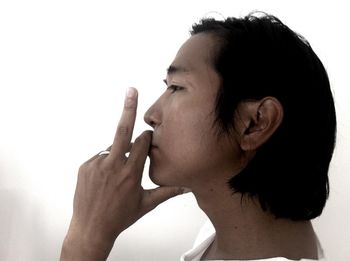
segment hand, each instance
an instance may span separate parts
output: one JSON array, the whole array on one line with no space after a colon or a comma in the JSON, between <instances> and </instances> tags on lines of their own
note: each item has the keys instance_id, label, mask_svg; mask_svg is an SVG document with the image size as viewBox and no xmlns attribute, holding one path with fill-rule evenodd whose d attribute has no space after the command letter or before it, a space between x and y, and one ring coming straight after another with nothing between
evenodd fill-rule
<instances>
[{"instance_id":1,"label":"hand","mask_svg":"<svg viewBox=\"0 0 350 261\"><path fill-rule=\"evenodd\" d=\"M141 185L142 174L152 138L152 131L145 131L131 145L131 140L136 116L137 102L137 89L129 88L127 94L121 118L117 128L113 144L110 148L110 154L104 155L96 155L82 165L79 170L77 186L74 198L73 214L70 226L62 248L61 260L105 260L119 234L148 212L167 199L183 193L183 189L176 187L160 187L150 190L144 190ZM130 151L129 157L124 156Z\"/></svg>"}]
</instances>

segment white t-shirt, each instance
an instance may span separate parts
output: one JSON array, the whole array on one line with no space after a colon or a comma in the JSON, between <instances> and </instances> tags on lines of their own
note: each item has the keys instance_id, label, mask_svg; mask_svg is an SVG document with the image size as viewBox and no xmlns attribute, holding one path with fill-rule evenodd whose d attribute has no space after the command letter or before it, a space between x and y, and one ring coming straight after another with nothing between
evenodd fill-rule
<instances>
[{"instance_id":1,"label":"white t-shirt","mask_svg":"<svg viewBox=\"0 0 350 261\"><path fill-rule=\"evenodd\" d=\"M209 220L208 220L201 229L194 243L193 248L188 251L184 254L181 257L180 261L200 261L201 257L214 240L215 236L215 230L213 226ZM273 257L275 258L262 259L258 259L258 261L287 261L291 259L289 259L282 257ZM318 247L318 253L319 261L325 261L323 251L321 246L318 240L317 239ZM316 260L306 259L302 259L299 261L314 261ZM239 260L225 260L228 261L241 261ZM222 260L214 260L217 261L224 261ZM249 260L244 260L247 261Z\"/></svg>"}]
</instances>

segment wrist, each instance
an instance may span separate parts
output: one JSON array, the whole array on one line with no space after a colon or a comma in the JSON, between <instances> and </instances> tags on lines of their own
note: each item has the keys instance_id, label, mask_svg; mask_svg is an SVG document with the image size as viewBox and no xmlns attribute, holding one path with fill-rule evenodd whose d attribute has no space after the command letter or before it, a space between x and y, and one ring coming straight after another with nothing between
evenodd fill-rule
<instances>
[{"instance_id":1,"label":"wrist","mask_svg":"<svg viewBox=\"0 0 350 261\"><path fill-rule=\"evenodd\" d=\"M69 231L64 240L62 247L61 256L60 261L84 261L105 261L107 258L113 246L114 241L101 240L96 237L92 236L91 237L86 235L74 232Z\"/></svg>"}]
</instances>

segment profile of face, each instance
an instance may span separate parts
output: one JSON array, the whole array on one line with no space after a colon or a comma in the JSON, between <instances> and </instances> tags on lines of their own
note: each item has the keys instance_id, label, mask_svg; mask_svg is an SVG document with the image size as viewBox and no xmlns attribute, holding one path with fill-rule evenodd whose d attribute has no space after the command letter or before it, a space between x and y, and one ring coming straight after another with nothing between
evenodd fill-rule
<instances>
[{"instance_id":1,"label":"profile of face","mask_svg":"<svg viewBox=\"0 0 350 261\"><path fill-rule=\"evenodd\" d=\"M217 136L217 130L213 124L215 120L215 105L217 92L220 84L220 78L214 69L212 63L215 38L208 34L201 33L190 37L182 46L168 70L166 81L168 88L148 110L144 117L145 121L154 129L150 157L150 167L149 174L153 182L159 185L172 185L188 187L192 189L209 182L225 182L232 176L232 172L239 164L239 147L233 138L226 135Z\"/></svg>"}]
</instances>

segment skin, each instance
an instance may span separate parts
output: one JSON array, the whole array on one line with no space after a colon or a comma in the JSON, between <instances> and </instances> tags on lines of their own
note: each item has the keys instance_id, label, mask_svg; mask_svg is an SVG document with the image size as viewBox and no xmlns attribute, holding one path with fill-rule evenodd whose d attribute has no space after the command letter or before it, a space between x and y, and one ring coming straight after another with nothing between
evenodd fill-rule
<instances>
[{"instance_id":1,"label":"skin","mask_svg":"<svg viewBox=\"0 0 350 261\"><path fill-rule=\"evenodd\" d=\"M142 172L149 149L153 132L145 131L131 145L131 139L136 116L137 100L137 89L130 88L126 97L123 112L117 128L113 144L109 149L110 155L96 155L82 165L79 170L77 185L74 198L73 213L69 229L63 243L60 260L72 260L77 261L81 260L90 261L106 260L113 246L114 242L120 233L158 205L168 199L184 192L183 188L177 187L161 187L150 190L144 190L141 185ZM130 151L128 159L124 154Z\"/></svg>"},{"instance_id":2,"label":"skin","mask_svg":"<svg viewBox=\"0 0 350 261\"><path fill-rule=\"evenodd\" d=\"M278 100L273 97L266 97L257 101L245 101L240 104L234 117L235 131L232 135L217 135L217 128L213 127L215 98L220 84L220 78L211 64L215 38L208 34L200 34L190 37L179 50L168 71L166 81L168 88L145 114L145 121L155 130L145 132L131 144L131 138L136 114L137 100L136 92L126 98L124 109L109 156L95 156L80 167L74 203L74 209L71 224L62 248L61 260L105 260L119 234L150 210L171 197L183 193L185 187L191 190L197 199L198 204L210 219L216 230L215 240L204 255L201 260L228 259L257 259L280 256L292 259L309 258L317 258L317 249L314 231L310 222L296 222L286 219L275 219L273 215L263 211L255 200L246 198L242 202L241 195L233 194L227 185L227 180L241 171L254 156L258 148L271 137L283 119L283 109ZM141 185L141 177L147 153L151 159L149 173L152 180L161 187L146 192ZM131 149L130 154L127 159L124 154Z\"/></svg>"},{"instance_id":3,"label":"skin","mask_svg":"<svg viewBox=\"0 0 350 261\"><path fill-rule=\"evenodd\" d=\"M239 150L237 145L231 145L236 141L226 136L216 137L217 128L213 128L215 98L220 80L218 75L209 64L210 50L207 45L212 43L203 40L201 35L193 37L182 46L176 56L170 68L178 68L169 71L166 80L168 88L149 109L144 116L145 121L154 129L151 154L150 177L156 184L165 185L175 185L188 187L193 190L197 187L201 187L205 184L227 179L231 176L232 170L241 168Z\"/></svg>"}]
</instances>

